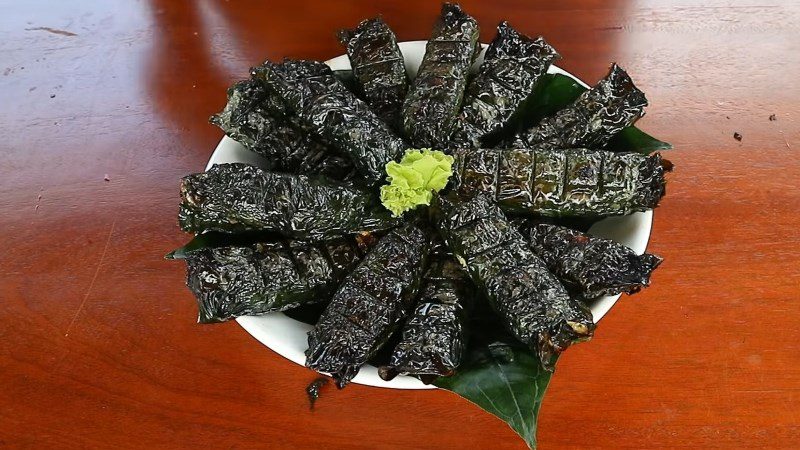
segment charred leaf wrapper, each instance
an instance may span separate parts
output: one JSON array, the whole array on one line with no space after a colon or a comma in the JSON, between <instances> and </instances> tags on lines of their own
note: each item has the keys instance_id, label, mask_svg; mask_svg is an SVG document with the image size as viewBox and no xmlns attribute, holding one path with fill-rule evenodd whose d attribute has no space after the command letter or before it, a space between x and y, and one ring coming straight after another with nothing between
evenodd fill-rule
<instances>
[{"instance_id":1,"label":"charred leaf wrapper","mask_svg":"<svg viewBox=\"0 0 800 450\"><path fill-rule=\"evenodd\" d=\"M398 46L395 34L382 19L379 17L362 21L356 29L339 31L339 38L346 49L358 87L372 111L386 123L397 129L401 129L401 110L408 88L408 83L403 56Z\"/></svg>"},{"instance_id":2,"label":"charred leaf wrapper","mask_svg":"<svg viewBox=\"0 0 800 450\"><path fill-rule=\"evenodd\" d=\"M212 116L209 121L223 130L226 135L240 143L248 149L264 157L272 170L291 173L299 173L311 175L324 175L334 179L345 179L353 174L352 164L347 157L337 154L336 150L325 145L316 138L308 126L304 126L285 106L277 95L269 91L263 83L253 79L248 79L236 83L227 90L228 102L221 112Z\"/></svg>"},{"instance_id":3,"label":"charred leaf wrapper","mask_svg":"<svg viewBox=\"0 0 800 450\"><path fill-rule=\"evenodd\" d=\"M403 106L403 124L406 135L414 146L420 148L424 147L445 148L454 130L456 119L462 104L469 70L480 51L478 24L474 19L462 11L458 5L445 3L442 7L441 14L428 41L425 54L416 77L412 83Z\"/></svg>"},{"instance_id":4,"label":"charred leaf wrapper","mask_svg":"<svg viewBox=\"0 0 800 450\"><path fill-rule=\"evenodd\" d=\"M402 328L401 340L394 349L388 365L379 368L379 376L388 381L400 374L417 376L426 384L433 382L438 376L451 376L462 362L466 345L467 315L472 305L472 294L468 291L472 284L463 268L451 255L437 255L432 263L425 277L425 285L421 292L414 309Z\"/></svg>"},{"instance_id":5,"label":"charred leaf wrapper","mask_svg":"<svg viewBox=\"0 0 800 450\"><path fill-rule=\"evenodd\" d=\"M521 104L533 94L537 84L559 55L542 37L532 39L520 33L504 21L499 24L496 36L489 45L477 74L467 87L464 105L457 121L456 131L451 144L478 147L484 142L487 136L499 134L509 123Z\"/></svg>"},{"instance_id":6,"label":"charred leaf wrapper","mask_svg":"<svg viewBox=\"0 0 800 450\"><path fill-rule=\"evenodd\" d=\"M439 229L447 244L456 256L466 267L473 281L483 292L495 312L499 315L507 329L518 339L538 354L543 366L552 371L554 357L573 343L589 339L592 335L595 327L591 313L585 305L570 297L565 288L548 270L543 261L535 255L524 238L496 205L483 195L479 195L468 201L459 201L452 198L437 197L433 213L438 218Z\"/></svg>"},{"instance_id":7,"label":"charred leaf wrapper","mask_svg":"<svg viewBox=\"0 0 800 450\"><path fill-rule=\"evenodd\" d=\"M635 153L619 153L581 149L557 150L535 149L457 149L452 152L456 160L452 187L465 197L482 194L495 201L506 211L552 217L598 217L628 214L656 207L665 192L665 172L671 169L671 164L658 154L646 156Z\"/></svg>"},{"instance_id":8,"label":"charred leaf wrapper","mask_svg":"<svg viewBox=\"0 0 800 450\"><path fill-rule=\"evenodd\" d=\"M608 75L593 88L581 94L573 104L559 111L553 116L545 118L537 125L518 136L513 146L527 148L551 148L549 149L582 147L591 148L603 148L613 136L626 127L631 125L644 114L644 109L648 103L643 92L636 87L628 74L617 65L613 64Z\"/></svg>"},{"instance_id":9,"label":"charred leaf wrapper","mask_svg":"<svg viewBox=\"0 0 800 450\"><path fill-rule=\"evenodd\" d=\"M663 259L658 256L646 253L638 255L628 247L610 240L597 237L561 226L546 224L525 224L521 232L528 237L532 249L546 264L549 269L571 290L577 291L584 299L594 299L601 296L624 293L631 294L648 285L652 271L659 266Z\"/></svg>"},{"instance_id":10,"label":"charred leaf wrapper","mask_svg":"<svg viewBox=\"0 0 800 450\"><path fill-rule=\"evenodd\" d=\"M187 265L187 285L196 298L199 309L198 323L220 322L244 315L260 315L277 311L283 311L305 304L328 301L337 285L361 259L362 253L354 239L340 239L318 244L284 240L263 241L245 245L233 245L188 251L185 257Z\"/></svg>"},{"instance_id":11,"label":"charred leaf wrapper","mask_svg":"<svg viewBox=\"0 0 800 450\"><path fill-rule=\"evenodd\" d=\"M268 62L252 70L253 77L261 81L281 98L291 112L295 114L326 143L348 156L361 174L373 183L381 182L385 176L384 168L386 163L398 157L407 146L366 104L344 86L327 65L321 62L285 60L281 65Z\"/></svg>"},{"instance_id":12,"label":"charred leaf wrapper","mask_svg":"<svg viewBox=\"0 0 800 450\"><path fill-rule=\"evenodd\" d=\"M291 238L316 241L364 232L387 229L397 225L398 221L378 202L374 193L342 183L302 176L271 173L250 165L239 163L215 165L206 172L183 177L181 184L181 204L179 214L179 222L183 230L198 233L210 230L230 233L250 231L274 231Z\"/></svg>"},{"instance_id":13,"label":"charred leaf wrapper","mask_svg":"<svg viewBox=\"0 0 800 450\"><path fill-rule=\"evenodd\" d=\"M306 366L320 372L331 373L340 389L347 385L374 353L380 348L408 314L420 285L430 247L428 236L423 230L412 224L408 224L391 232L382 238L355 269L345 279L334 295L315 328L309 332Z\"/></svg>"}]
</instances>

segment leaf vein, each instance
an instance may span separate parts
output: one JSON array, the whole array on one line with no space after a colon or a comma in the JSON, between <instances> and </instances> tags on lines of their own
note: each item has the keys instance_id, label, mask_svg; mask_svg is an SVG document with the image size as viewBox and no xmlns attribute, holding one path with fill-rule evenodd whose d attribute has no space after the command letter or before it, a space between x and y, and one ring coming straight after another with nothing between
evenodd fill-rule
<instances>
[{"instance_id":1,"label":"leaf vein","mask_svg":"<svg viewBox=\"0 0 800 450\"><path fill-rule=\"evenodd\" d=\"M522 412L516 398L516 396L511 388L509 380L505 371L501 365L497 364L500 373L504 381L504 384L508 390L514 403L519 419L520 426L522 427L526 435L526 436L530 436L530 430L528 426L525 422L523 418Z\"/></svg>"}]
</instances>

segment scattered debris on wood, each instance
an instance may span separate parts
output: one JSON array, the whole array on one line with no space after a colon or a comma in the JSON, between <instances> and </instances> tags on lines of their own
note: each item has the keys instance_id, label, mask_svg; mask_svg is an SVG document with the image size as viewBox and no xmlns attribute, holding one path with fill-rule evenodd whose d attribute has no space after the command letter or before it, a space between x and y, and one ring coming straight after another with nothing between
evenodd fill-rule
<instances>
[{"instance_id":1,"label":"scattered debris on wood","mask_svg":"<svg viewBox=\"0 0 800 450\"><path fill-rule=\"evenodd\" d=\"M313 410L317 399L319 398L321 388L329 383L329 379L325 377L319 377L307 386L306 391L310 404L310 409Z\"/></svg>"}]
</instances>

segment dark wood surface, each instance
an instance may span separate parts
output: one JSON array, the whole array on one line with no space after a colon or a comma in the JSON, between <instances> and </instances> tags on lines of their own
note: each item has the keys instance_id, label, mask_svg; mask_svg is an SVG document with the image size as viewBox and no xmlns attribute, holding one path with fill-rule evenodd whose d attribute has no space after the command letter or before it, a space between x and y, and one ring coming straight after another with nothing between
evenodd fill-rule
<instances>
[{"instance_id":1,"label":"dark wood surface","mask_svg":"<svg viewBox=\"0 0 800 450\"><path fill-rule=\"evenodd\" d=\"M234 323L211 326L195 325L195 304L184 283L183 264L163 261L162 255L188 239L177 227L178 177L202 170L221 133L206 120L223 105L227 86L264 58L295 57L325 59L342 53L333 31L381 12L402 40L425 39L439 7L437 2L183 1L1 1L0 6L0 393L0 448L217 448L524 448L521 442L503 423L448 392L385 390L354 385L341 392L327 392L311 413L302 390L315 375L266 349ZM527 34L543 34L564 56L561 66L593 84L614 60L629 70L652 102L639 127L676 145L668 156L676 165L664 203L656 212L650 250L666 257L648 290L621 301L603 321L594 340L571 349L562 358L541 412L540 448L583 447L796 447L800 438L800 237L800 120L800 5L795 1L661 0L497 1L462 3L481 23L483 41L491 40L494 25L505 17Z\"/></svg>"}]
</instances>

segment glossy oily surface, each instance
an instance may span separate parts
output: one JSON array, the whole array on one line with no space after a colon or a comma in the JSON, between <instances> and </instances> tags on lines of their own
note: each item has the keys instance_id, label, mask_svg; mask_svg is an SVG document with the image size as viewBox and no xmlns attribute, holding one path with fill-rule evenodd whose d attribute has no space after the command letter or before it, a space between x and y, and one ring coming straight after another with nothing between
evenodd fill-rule
<instances>
[{"instance_id":1,"label":"glossy oily surface","mask_svg":"<svg viewBox=\"0 0 800 450\"><path fill-rule=\"evenodd\" d=\"M312 241L319 241L342 236L389 229L399 223L386 209L377 204L375 194L366 189L350 186L324 179L265 171L258 167L242 163L216 164L207 171L183 177L180 182L181 203L178 218L182 230L193 233L202 233L208 231L235 233L253 231L278 232L288 237Z\"/></svg>"},{"instance_id":2,"label":"glossy oily surface","mask_svg":"<svg viewBox=\"0 0 800 450\"><path fill-rule=\"evenodd\" d=\"M388 364L379 369L380 378L389 379L399 374L419 376L422 381L429 383L439 376L449 376L461 365L466 347L466 338L468 314L472 306L474 292L468 292L470 285L465 269L449 254L434 254L426 274L413 310L402 327L400 339L392 351Z\"/></svg>"},{"instance_id":3,"label":"glossy oily surface","mask_svg":"<svg viewBox=\"0 0 800 450\"><path fill-rule=\"evenodd\" d=\"M339 39L344 47L353 68L353 74L357 82L358 89L363 95L370 108L386 123L398 130L401 125L400 111L408 88L408 81L403 57L394 34L387 24L378 17L362 21L356 29L339 31Z\"/></svg>"},{"instance_id":4,"label":"glossy oily surface","mask_svg":"<svg viewBox=\"0 0 800 450\"><path fill-rule=\"evenodd\" d=\"M603 148L615 134L620 132L624 127L632 125L637 119L644 115L644 109L648 103L643 92L636 87L630 76L615 63L611 66L610 73L589 90L585 92L570 106L543 120L536 126L520 134L513 144L520 147L549 149L581 147L592 148Z\"/></svg>"},{"instance_id":5,"label":"glossy oily surface","mask_svg":"<svg viewBox=\"0 0 800 450\"><path fill-rule=\"evenodd\" d=\"M340 239L317 244L273 238L244 243L228 243L224 245L187 251L184 257L187 267L187 285L196 297L199 311L198 323L222 322L236 317L281 311L327 300L347 273L361 260L362 253L355 241L350 239Z\"/></svg>"},{"instance_id":6,"label":"glossy oily surface","mask_svg":"<svg viewBox=\"0 0 800 450\"><path fill-rule=\"evenodd\" d=\"M308 348L305 352L306 357L305 366L318 371L331 374L339 388L346 386L366 363L372 358L412 310L414 301L420 288L430 247L427 234L419 228L409 224L396 229L380 239L359 265L347 275L336 291L313 330L308 335Z\"/></svg>"},{"instance_id":7,"label":"glossy oily surface","mask_svg":"<svg viewBox=\"0 0 800 450\"><path fill-rule=\"evenodd\" d=\"M479 42L479 31L477 22L455 4L443 4L440 15L430 34L422 60L415 78L412 82L403 105L402 117L404 130L414 148L442 147L448 142L453 131L458 110L462 102L467 82L467 75L481 49Z\"/></svg>"},{"instance_id":8,"label":"glossy oily surface","mask_svg":"<svg viewBox=\"0 0 800 450\"><path fill-rule=\"evenodd\" d=\"M457 161L453 183L456 190L465 195L485 194L507 211L529 215L535 214L546 217L583 217L622 216L655 208L665 193L665 164L658 154L647 156L634 153L619 153L581 149L548 150L515 148L517 149L457 149L453 154Z\"/></svg>"},{"instance_id":9,"label":"glossy oily surface","mask_svg":"<svg viewBox=\"0 0 800 450\"><path fill-rule=\"evenodd\" d=\"M360 449L381 447L522 449L525 445L503 423L447 391L391 391L352 384L342 391L324 385L312 413L304 390L318 375L266 349L234 323L198 326L196 304L184 283L185 265L161 258L189 239L176 225L180 177L202 171L223 133L206 120L225 106L225 90L262 60L289 57L323 60L344 53L334 33L380 13L402 41L426 39L441 6L435 2L387 2L135 1L3 2L0 17L0 134L0 235L4 244L0 257L0 448L196 448L201 446ZM541 409L538 443L542 449L575 447L574 423L579 425L581 440L597 448L755 447L786 448L800 439L795 407L800 400L800 329L796 328L800 272L798 194L800 130L799 48L800 5L793 1L594 0L554 1L462 2L463 9L482 24L481 42L492 41L495 23L507 18L522 34L543 36L564 57L557 64L590 84L604 77L612 60L628 70L651 104L637 126L676 147L664 155L676 165L656 214L648 250L665 258L648 287L633 297L623 297L602 320L591 342L575 345L561 357Z\"/></svg>"},{"instance_id":10,"label":"glossy oily surface","mask_svg":"<svg viewBox=\"0 0 800 450\"><path fill-rule=\"evenodd\" d=\"M551 63L560 56L542 37L531 38L521 34L505 21L498 25L496 36L488 45L483 62L474 78L468 83L462 108L457 121L453 139L458 145L465 144L469 147L480 147L487 137L500 131L508 125L513 114L527 98L532 96L541 77L548 72Z\"/></svg>"},{"instance_id":11,"label":"glossy oily surface","mask_svg":"<svg viewBox=\"0 0 800 450\"><path fill-rule=\"evenodd\" d=\"M310 126L301 122L298 117L287 109L278 95L269 91L258 81L251 78L238 82L229 88L227 93L228 101L224 109L210 118L210 122L223 130L225 134L268 161L267 167L277 172L300 173L311 175L321 174L334 179L345 179L352 171L352 164L345 157L320 141L318 137L314 136Z\"/></svg>"},{"instance_id":12,"label":"glossy oily surface","mask_svg":"<svg viewBox=\"0 0 800 450\"><path fill-rule=\"evenodd\" d=\"M553 358L572 344L590 339L595 326L590 309L572 297L540 258L535 255L523 236L495 203L481 194L468 201L451 202L449 198L439 197L433 207L439 232L455 256L466 268L472 280L502 321L504 326L521 342L538 355L543 366L548 370L553 370Z\"/></svg>"},{"instance_id":13,"label":"glossy oily surface","mask_svg":"<svg viewBox=\"0 0 800 450\"><path fill-rule=\"evenodd\" d=\"M648 286L652 271L664 260L656 255L646 253L639 256L629 248L611 240L604 239L564 227L546 224L538 224L530 226L523 226L520 230L527 239L533 252L542 259L550 271L558 277L571 292L578 292L583 299L592 299L605 295L613 295L623 293L635 293Z\"/></svg>"},{"instance_id":14,"label":"glossy oily surface","mask_svg":"<svg viewBox=\"0 0 800 450\"><path fill-rule=\"evenodd\" d=\"M399 156L407 146L372 110L345 86L323 62L304 60L287 60L278 64L268 61L252 70L253 76L277 94L292 113L296 114L300 121L325 142L348 156L364 178L374 183L382 181L384 176L383 169L386 163Z\"/></svg>"},{"instance_id":15,"label":"glossy oily surface","mask_svg":"<svg viewBox=\"0 0 800 450\"><path fill-rule=\"evenodd\" d=\"M237 321L260 342L296 364L305 365L308 345L307 333L311 328L306 324L278 313L266 315L238 317ZM649 238L653 215L652 209L623 216L610 217L600 221L591 228L591 233L628 246L639 254L645 251ZM213 152L208 163L207 171L217 164L239 162L254 164L260 167L268 167L270 160L254 154L232 139L224 137ZM351 381L360 384L398 389L432 389L433 385L427 385L413 377L401 375L388 381L379 376L378 368L367 363ZM413 77L417 72L426 49L426 41L399 42L404 59L406 71ZM591 311L595 322L599 321L618 300L619 295L610 295L591 300ZM325 62L334 71L350 70L351 64L346 55L342 55ZM454 179L464 178L463 173L471 173L469 165L462 156L457 165L459 174ZM548 72L569 76L582 85L586 84L558 67L550 65ZM515 172L522 172L531 168L531 164L522 164ZM625 159L646 160L642 155L627 155ZM495 155L497 161L501 152L493 150L483 156ZM551 201L546 203L556 210L562 207ZM457 150L458 154L474 152L469 150ZM655 197L657 201L663 191L663 186ZM482 64L482 57L478 57L476 64ZM487 184L497 183L493 178ZM563 167L555 172L563 173ZM479 157L481 151L474 151ZM562 193L558 191L559 200ZM501 180L511 178L507 176Z\"/></svg>"}]
</instances>

